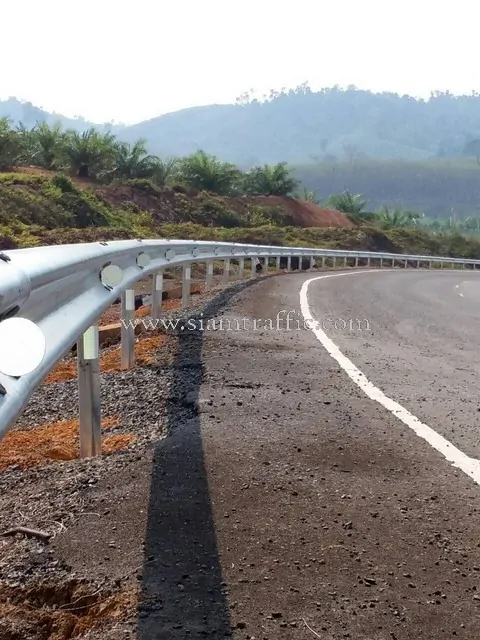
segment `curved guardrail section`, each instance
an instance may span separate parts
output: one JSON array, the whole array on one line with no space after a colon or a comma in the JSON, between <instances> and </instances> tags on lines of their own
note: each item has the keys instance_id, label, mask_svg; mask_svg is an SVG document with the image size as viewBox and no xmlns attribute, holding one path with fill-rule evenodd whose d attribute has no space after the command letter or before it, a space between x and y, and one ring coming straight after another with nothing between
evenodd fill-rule
<instances>
[{"instance_id":1,"label":"curved guardrail section","mask_svg":"<svg viewBox=\"0 0 480 640\"><path fill-rule=\"evenodd\" d=\"M269 260L276 260L276 269L280 269L280 258L286 257L289 272L292 257L309 258L311 268L319 258L324 266L327 257L335 264L337 260L353 260L357 267L360 260L381 266L387 261L419 267L422 263L460 265L473 268L480 264L480 260L358 251L248 245L231 243L172 240L132 240L19 249L0 253L0 322L13 318L23 318L34 322L41 330L45 339L46 348L42 363L33 371L17 378L0 373L0 439L8 431L28 402L33 392L61 358L77 343L79 382L80 450L82 457L100 454L100 412L98 318L114 301L121 297L123 326L122 331L122 368L127 369L134 363L134 325L130 321L134 316L134 284L147 275L154 274L152 296L152 316L158 317L162 296L162 272L167 268L183 264L183 304L189 301L191 263L207 262L207 288L212 285L213 261L224 261L224 282L228 281L231 259L239 261L239 279L243 278L245 259L252 260L252 276L256 275L256 260L263 260L268 272Z\"/></svg>"}]
</instances>

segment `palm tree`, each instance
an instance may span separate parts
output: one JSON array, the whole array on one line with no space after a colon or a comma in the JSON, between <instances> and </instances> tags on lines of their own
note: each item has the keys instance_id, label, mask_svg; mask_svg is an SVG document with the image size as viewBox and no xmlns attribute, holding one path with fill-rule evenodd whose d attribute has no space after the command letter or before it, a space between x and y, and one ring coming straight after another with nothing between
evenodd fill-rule
<instances>
[{"instance_id":1,"label":"palm tree","mask_svg":"<svg viewBox=\"0 0 480 640\"><path fill-rule=\"evenodd\" d=\"M18 134L10 127L10 118L0 118L0 168L7 168L17 164L18 161L21 154L20 141Z\"/></svg>"},{"instance_id":2,"label":"palm tree","mask_svg":"<svg viewBox=\"0 0 480 640\"><path fill-rule=\"evenodd\" d=\"M292 177L292 171L284 161L273 166L267 165L252 168L244 177L243 184L245 192L250 195L264 195L287 196L292 194L299 184L297 180Z\"/></svg>"},{"instance_id":3,"label":"palm tree","mask_svg":"<svg viewBox=\"0 0 480 640\"><path fill-rule=\"evenodd\" d=\"M172 158L165 160L159 159L158 163L156 164L154 172L153 177L154 182L160 186L165 186L170 179L175 176L178 170L179 160L176 158Z\"/></svg>"},{"instance_id":4,"label":"palm tree","mask_svg":"<svg viewBox=\"0 0 480 640\"><path fill-rule=\"evenodd\" d=\"M360 194L353 195L348 190L340 194L330 196L328 203L333 208L346 214L358 217L362 214L367 202Z\"/></svg>"},{"instance_id":5,"label":"palm tree","mask_svg":"<svg viewBox=\"0 0 480 640\"><path fill-rule=\"evenodd\" d=\"M180 160L178 167L179 178L186 184L198 190L203 190L208 191L222 195L227 195L232 193L239 179L240 173L235 165L221 162L214 156L207 154L204 151L200 150L193 154Z\"/></svg>"},{"instance_id":6,"label":"palm tree","mask_svg":"<svg viewBox=\"0 0 480 640\"><path fill-rule=\"evenodd\" d=\"M88 178L94 176L98 177L102 174L108 173L114 165L115 155L115 136L110 133L101 134L93 128L81 133L71 130L66 132L62 149L62 153L70 169L75 171L79 177Z\"/></svg>"},{"instance_id":7,"label":"palm tree","mask_svg":"<svg viewBox=\"0 0 480 640\"><path fill-rule=\"evenodd\" d=\"M383 229L403 228L413 226L415 226L418 220L421 216L416 211L404 210L400 206L395 207L391 210L384 205L379 212L377 218L380 225Z\"/></svg>"},{"instance_id":8,"label":"palm tree","mask_svg":"<svg viewBox=\"0 0 480 640\"><path fill-rule=\"evenodd\" d=\"M115 160L115 166L113 170L113 175L118 179L122 180L140 178L152 178L159 162L159 157L153 155L149 155L146 148L146 140L140 139L132 145L123 142L119 142L114 146Z\"/></svg>"},{"instance_id":9,"label":"palm tree","mask_svg":"<svg viewBox=\"0 0 480 640\"><path fill-rule=\"evenodd\" d=\"M360 193L355 195L347 191L343 192L343 193L330 196L327 202L327 205L337 210L346 214L351 221L357 224L374 221L376 217L375 213L364 211L367 202Z\"/></svg>"},{"instance_id":10,"label":"palm tree","mask_svg":"<svg viewBox=\"0 0 480 640\"><path fill-rule=\"evenodd\" d=\"M18 128L22 141L23 154L29 161L37 166L50 170L55 170L59 168L60 158L64 136L61 125L58 122L50 127L46 122L37 123L29 132L21 123Z\"/></svg>"}]
</instances>

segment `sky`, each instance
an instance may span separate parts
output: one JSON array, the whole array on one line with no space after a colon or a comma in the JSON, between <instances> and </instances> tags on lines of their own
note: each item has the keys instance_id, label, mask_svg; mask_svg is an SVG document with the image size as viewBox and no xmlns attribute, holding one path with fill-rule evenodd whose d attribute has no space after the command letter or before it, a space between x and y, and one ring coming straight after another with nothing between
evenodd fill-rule
<instances>
[{"instance_id":1,"label":"sky","mask_svg":"<svg viewBox=\"0 0 480 640\"><path fill-rule=\"evenodd\" d=\"M425 97L435 90L448 90L456 94L480 91L477 48L478 30L474 0L457 0L451 3L428 0L329 0L275 0L155 0L81 0L24 0L16 6L13 2L2 3L2 36L0 40L0 100L12 96L67 116L81 115L92 122L114 121L129 124L188 107L216 103L230 103L250 88L260 96L273 89L290 88L307 81L312 89L339 85Z\"/></svg>"}]
</instances>

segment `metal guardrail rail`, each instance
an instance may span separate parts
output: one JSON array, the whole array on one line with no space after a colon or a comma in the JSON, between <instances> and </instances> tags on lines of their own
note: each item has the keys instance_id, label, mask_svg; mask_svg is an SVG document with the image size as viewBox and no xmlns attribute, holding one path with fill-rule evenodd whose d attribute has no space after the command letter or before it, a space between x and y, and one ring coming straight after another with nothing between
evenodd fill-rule
<instances>
[{"instance_id":1,"label":"metal guardrail rail","mask_svg":"<svg viewBox=\"0 0 480 640\"><path fill-rule=\"evenodd\" d=\"M290 271L292 258L309 258L312 269L320 259L323 267L329 258L335 267L342 260L345 265L358 266L361 259L369 266L384 266L386 262L415 267L451 264L475 269L480 260L358 251L265 246L215 242L171 240L132 240L19 249L0 253L0 323L20 318L33 322L41 331L46 345L41 360L34 370L24 375L14 376L0 372L0 439L6 434L27 404L35 389L76 342L77 349L79 397L80 447L81 458L100 454L100 391L98 318L120 296L122 308L121 362L123 370L134 366L134 323L135 299L133 285L147 275L154 273L152 295L152 317L158 320L162 302L163 270L183 264L182 302L185 307L190 300L191 263L207 262L206 289L212 286L214 261L224 261L223 282L229 281L231 260L238 261L238 279L244 279L245 260L252 260L251 277L257 277L256 263L263 261L263 273L267 272L272 260L279 271L282 257L287 259L286 271Z\"/></svg>"}]
</instances>

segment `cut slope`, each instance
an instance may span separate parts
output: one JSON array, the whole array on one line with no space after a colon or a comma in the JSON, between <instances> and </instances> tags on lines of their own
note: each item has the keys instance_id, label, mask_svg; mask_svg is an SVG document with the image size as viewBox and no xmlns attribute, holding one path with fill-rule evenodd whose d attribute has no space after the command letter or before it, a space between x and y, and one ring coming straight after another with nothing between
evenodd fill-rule
<instances>
[{"instance_id":1,"label":"cut slope","mask_svg":"<svg viewBox=\"0 0 480 640\"><path fill-rule=\"evenodd\" d=\"M279 207L294 220L296 225L304 227L328 227L351 228L355 226L344 213L300 199L292 198L281 196L248 196L236 198L226 198L227 203L234 209L240 213L246 213L246 205L258 205L264 207Z\"/></svg>"}]
</instances>

